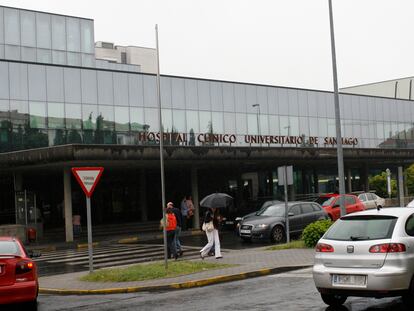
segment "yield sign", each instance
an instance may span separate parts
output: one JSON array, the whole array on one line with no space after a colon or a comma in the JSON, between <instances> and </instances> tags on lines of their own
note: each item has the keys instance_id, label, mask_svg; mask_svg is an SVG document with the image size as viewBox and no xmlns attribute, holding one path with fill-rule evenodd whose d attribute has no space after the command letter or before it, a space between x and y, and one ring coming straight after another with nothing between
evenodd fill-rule
<instances>
[{"instance_id":1,"label":"yield sign","mask_svg":"<svg viewBox=\"0 0 414 311\"><path fill-rule=\"evenodd\" d=\"M101 176L104 169L103 167L74 167L73 169L72 167L72 172L76 178L78 182L82 188L84 192L87 197L91 197L94 190Z\"/></svg>"}]
</instances>

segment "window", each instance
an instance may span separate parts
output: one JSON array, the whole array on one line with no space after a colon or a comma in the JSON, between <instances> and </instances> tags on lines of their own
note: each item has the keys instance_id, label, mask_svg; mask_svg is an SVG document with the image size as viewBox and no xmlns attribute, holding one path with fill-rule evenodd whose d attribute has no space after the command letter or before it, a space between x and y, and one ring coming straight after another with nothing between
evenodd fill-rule
<instances>
[{"instance_id":1,"label":"window","mask_svg":"<svg viewBox=\"0 0 414 311\"><path fill-rule=\"evenodd\" d=\"M300 205L296 205L294 206L289 209L289 213L293 213L295 217L296 216L301 214L301 210Z\"/></svg>"},{"instance_id":2,"label":"window","mask_svg":"<svg viewBox=\"0 0 414 311\"><path fill-rule=\"evenodd\" d=\"M312 203L312 207L314 211L318 211L317 212L322 210L322 209L319 205L313 204Z\"/></svg>"},{"instance_id":3,"label":"window","mask_svg":"<svg viewBox=\"0 0 414 311\"><path fill-rule=\"evenodd\" d=\"M313 213L314 211L314 209L312 205L310 204L302 204L302 210L303 214Z\"/></svg>"},{"instance_id":4,"label":"window","mask_svg":"<svg viewBox=\"0 0 414 311\"><path fill-rule=\"evenodd\" d=\"M414 215L411 215L407 220L405 227L406 233L411 236L414 236Z\"/></svg>"},{"instance_id":5,"label":"window","mask_svg":"<svg viewBox=\"0 0 414 311\"><path fill-rule=\"evenodd\" d=\"M66 127L68 129L79 129L81 128L82 118L82 108L80 104L65 104Z\"/></svg>"},{"instance_id":6,"label":"window","mask_svg":"<svg viewBox=\"0 0 414 311\"><path fill-rule=\"evenodd\" d=\"M366 196L367 196L367 200L375 200L375 198L373 194L371 193L367 193Z\"/></svg>"},{"instance_id":7,"label":"window","mask_svg":"<svg viewBox=\"0 0 414 311\"><path fill-rule=\"evenodd\" d=\"M64 16L52 15L52 49L57 50L66 50L66 37L65 22L65 18Z\"/></svg>"},{"instance_id":8,"label":"window","mask_svg":"<svg viewBox=\"0 0 414 311\"><path fill-rule=\"evenodd\" d=\"M51 49L51 24L50 15L48 14L40 13L36 13L36 22L37 28L36 26L37 47L40 48Z\"/></svg>"},{"instance_id":9,"label":"window","mask_svg":"<svg viewBox=\"0 0 414 311\"><path fill-rule=\"evenodd\" d=\"M20 11L21 34L21 45L31 47L36 47L35 18L35 14L34 12L26 11Z\"/></svg>"},{"instance_id":10,"label":"window","mask_svg":"<svg viewBox=\"0 0 414 311\"><path fill-rule=\"evenodd\" d=\"M93 21L87 20L81 20L81 49L83 53L94 53L94 44L93 25Z\"/></svg>"},{"instance_id":11,"label":"window","mask_svg":"<svg viewBox=\"0 0 414 311\"><path fill-rule=\"evenodd\" d=\"M118 131L128 131L129 129L129 108L127 107L117 107L119 106L115 107L115 129Z\"/></svg>"},{"instance_id":12,"label":"window","mask_svg":"<svg viewBox=\"0 0 414 311\"><path fill-rule=\"evenodd\" d=\"M44 102L31 102L29 103L30 123L30 127L33 128L46 128L46 106Z\"/></svg>"},{"instance_id":13,"label":"window","mask_svg":"<svg viewBox=\"0 0 414 311\"><path fill-rule=\"evenodd\" d=\"M356 204L356 201L354 197L350 196L345 196L345 205L351 205Z\"/></svg>"},{"instance_id":14,"label":"window","mask_svg":"<svg viewBox=\"0 0 414 311\"><path fill-rule=\"evenodd\" d=\"M64 104L62 103L48 103L48 124L49 128L55 128L53 129L60 128L65 128L64 109Z\"/></svg>"},{"instance_id":15,"label":"window","mask_svg":"<svg viewBox=\"0 0 414 311\"><path fill-rule=\"evenodd\" d=\"M67 50L75 52L80 52L80 26L79 19L76 18L66 17L66 25L67 45Z\"/></svg>"},{"instance_id":16,"label":"window","mask_svg":"<svg viewBox=\"0 0 414 311\"><path fill-rule=\"evenodd\" d=\"M367 199L366 194L361 194L360 196L359 194L359 199L364 202L368 200Z\"/></svg>"},{"instance_id":17,"label":"window","mask_svg":"<svg viewBox=\"0 0 414 311\"><path fill-rule=\"evenodd\" d=\"M131 130L134 131L143 131L145 130L144 121L144 112L143 108L134 107L130 107L130 118Z\"/></svg>"},{"instance_id":18,"label":"window","mask_svg":"<svg viewBox=\"0 0 414 311\"><path fill-rule=\"evenodd\" d=\"M8 44L19 45L20 43L20 31L19 14L19 10L16 9L4 8L4 15L5 37L5 43Z\"/></svg>"}]
</instances>

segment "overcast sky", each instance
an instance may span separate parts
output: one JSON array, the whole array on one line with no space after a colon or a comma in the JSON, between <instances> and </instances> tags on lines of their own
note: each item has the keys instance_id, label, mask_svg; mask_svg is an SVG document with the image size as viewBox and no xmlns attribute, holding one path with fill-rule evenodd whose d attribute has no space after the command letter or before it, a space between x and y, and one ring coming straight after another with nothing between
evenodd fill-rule
<instances>
[{"instance_id":1,"label":"overcast sky","mask_svg":"<svg viewBox=\"0 0 414 311\"><path fill-rule=\"evenodd\" d=\"M328 0L146 0L120 0L116 1L98 0L0 0L0 4L17 7L91 18L95 20L95 40L113 42L120 45L133 45L155 47L154 25L158 22L159 28L161 73L166 74L317 89L332 90L332 71L329 30ZM414 0L333 0L339 86L342 87L414 75Z\"/></svg>"}]
</instances>

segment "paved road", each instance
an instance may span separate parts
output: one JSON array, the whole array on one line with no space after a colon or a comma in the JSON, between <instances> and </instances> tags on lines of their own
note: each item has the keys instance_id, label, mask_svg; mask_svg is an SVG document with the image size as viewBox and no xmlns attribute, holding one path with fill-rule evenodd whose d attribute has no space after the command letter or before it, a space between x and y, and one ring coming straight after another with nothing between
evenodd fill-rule
<instances>
[{"instance_id":1,"label":"paved road","mask_svg":"<svg viewBox=\"0 0 414 311\"><path fill-rule=\"evenodd\" d=\"M324 311L333 310L323 304L314 286L310 269L269 276L201 288L157 293L142 293L118 295L98 296L39 296L39 311L62 311L66 310L89 311L130 310L190 311L197 310L244 310L248 311L263 310L275 310L292 311L311 310ZM349 298L342 310L362 311L375 310L399 311L406 310L398 297L378 300L363 298Z\"/></svg>"},{"instance_id":2,"label":"paved road","mask_svg":"<svg viewBox=\"0 0 414 311\"><path fill-rule=\"evenodd\" d=\"M130 244L127 245L115 244L114 245L100 246L94 248L94 268L99 268L152 261L164 259L163 245L152 245ZM41 257L36 259L38 266L39 275L44 276L88 270L88 250L86 249L78 249L43 252ZM184 247L184 258L199 258L198 248Z\"/></svg>"}]
</instances>

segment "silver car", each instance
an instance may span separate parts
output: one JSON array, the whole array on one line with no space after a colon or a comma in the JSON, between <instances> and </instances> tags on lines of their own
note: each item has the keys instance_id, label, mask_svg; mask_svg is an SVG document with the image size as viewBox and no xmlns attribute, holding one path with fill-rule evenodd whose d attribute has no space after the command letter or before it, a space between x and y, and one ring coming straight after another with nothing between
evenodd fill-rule
<instances>
[{"instance_id":1,"label":"silver car","mask_svg":"<svg viewBox=\"0 0 414 311\"><path fill-rule=\"evenodd\" d=\"M385 203L385 199L380 197L374 193L362 193L358 195L358 197L362 202L364 205L366 209L370 209L380 207L384 207Z\"/></svg>"},{"instance_id":2,"label":"silver car","mask_svg":"<svg viewBox=\"0 0 414 311\"><path fill-rule=\"evenodd\" d=\"M321 295L323 301L330 306L338 306L343 304L349 296L372 297L379 298L393 296L402 296L404 303L413 308L414 304L414 208L389 208L385 209L368 210L347 215L337 220L319 241L316 247L315 262L313 268L313 278L316 286Z\"/></svg>"}]
</instances>

